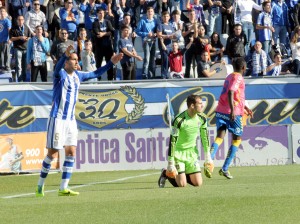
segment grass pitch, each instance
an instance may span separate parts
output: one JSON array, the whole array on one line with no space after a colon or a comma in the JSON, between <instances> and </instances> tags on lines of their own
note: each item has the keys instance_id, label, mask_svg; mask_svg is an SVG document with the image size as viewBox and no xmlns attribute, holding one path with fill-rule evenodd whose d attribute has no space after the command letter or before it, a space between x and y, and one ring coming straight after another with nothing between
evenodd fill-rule
<instances>
[{"instance_id":1,"label":"grass pitch","mask_svg":"<svg viewBox=\"0 0 300 224\"><path fill-rule=\"evenodd\" d=\"M79 191L80 195L76 197L58 197L57 193L61 174L52 174L47 177L44 198L36 198L34 193L38 178L38 175L0 176L0 223L28 223L32 224L49 223L84 223L128 223L132 224L151 223L231 223L282 223L287 224L300 222L300 193L299 188L300 184L299 165L286 165L288 166L234 167L230 169L234 179L228 180L218 175L218 168L216 168L212 180L203 176L204 182L203 186L199 188L189 186L185 188L173 188L167 181L166 188L158 188L157 181L161 172L157 170L151 170L79 173L74 173L72 178L70 187Z\"/></svg>"}]
</instances>

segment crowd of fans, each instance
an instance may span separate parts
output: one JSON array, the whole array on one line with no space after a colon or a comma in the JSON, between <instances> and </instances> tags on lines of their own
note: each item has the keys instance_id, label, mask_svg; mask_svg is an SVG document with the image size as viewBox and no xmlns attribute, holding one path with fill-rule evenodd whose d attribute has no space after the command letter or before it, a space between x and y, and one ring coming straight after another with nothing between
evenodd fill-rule
<instances>
[{"instance_id":1,"label":"crowd of fans","mask_svg":"<svg viewBox=\"0 0 300 224\"><path fill-rule=\"evenodd\" d=\"M300 74L300 41L299 37L300 5L297 0L278 0L261 2L260 0L171 0L84 0L80 2L72 0L9 0L7 6L0 5L0 61L1 71L10 72L12 66L10 55L13 51L15 73L17 82L26 81L26 70L31 73L30 81L35 82L40 72L42 81L47 81L47 65L46 61L48 56L52 58L54 65L63 54L69 45L74 45L80 60L81 71L91 71L101 66L103 60L108 61L115 52L123 52L124 56L120 63L122 68L123 80L136 80L136 61L142 61L142 79L155 78L158 51L160 56L161 78L173 78L208 77L218 73L219 69L211 70L210 66L215 63L225 63L223 59L227 57L227 63L240 57L246 58L248 63L248 70L247 75L256 76L270 75L275 76L288 73ZM116 80L116 69L110 69L107 73L108 80ZM143 52L136 52L136 38L141 38L140 47ZM287 60L287 66L282 66L282 58L290 56L292 60Z\"/></svg>"}]
</instances>

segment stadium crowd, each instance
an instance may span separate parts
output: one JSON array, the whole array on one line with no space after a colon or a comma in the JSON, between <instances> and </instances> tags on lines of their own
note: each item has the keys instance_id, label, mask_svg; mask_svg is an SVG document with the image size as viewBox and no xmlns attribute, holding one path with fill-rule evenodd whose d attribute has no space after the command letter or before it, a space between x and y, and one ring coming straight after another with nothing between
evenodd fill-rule
<instances>
[{"instance_id":1,"label":"stadium crowd","mask_svg":"<svg viewBox=\"0 0 300 224\"><path fill-rule=\"evenodd\" d=\"M101 66L103 60L108 62L114 53L123 52L124 56L120 63L122 68L123 80L136 80L136 67L137 61L142 61L142 79L161 78L193 78L214 76L220 69L210 69L214 63L230 63L237 58L242 57L247 59L247 76L262 76L266 75L275 76L288 73L300 74L300 42L299 37L300 3L296 0L267 0L263 2L258 0L120 0L10 0L6 6L0 0L0 34L1 70L8 73L14 67L17 82L26 81L26 71L30 71L30 81L35 82L40 71L42 81L47 81L47 56L52 58L54 66L69 45L75 46L80 61L81 71L91 71ZM111 68L107 73L107 80L116 80L116 68ZM161 66L161 76L156 77L156 64Z\"/></svg>"}]
</instances>

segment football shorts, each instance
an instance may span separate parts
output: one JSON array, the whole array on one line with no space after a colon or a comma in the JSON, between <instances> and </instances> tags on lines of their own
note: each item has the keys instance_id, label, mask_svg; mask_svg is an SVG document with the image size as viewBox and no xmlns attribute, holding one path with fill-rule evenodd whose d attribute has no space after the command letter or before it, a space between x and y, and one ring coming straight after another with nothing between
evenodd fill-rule
<instances>
[{"instance_id":1,"label":"football shorts","mask_svg":"<svg viewBox=\"0 0 300 224\"><path fill-rule=\"evenodd\" d=\"M231 121L230 116L229 114L225 114L217 112L216 113L216 125L218 130L220 127L225 125L229 132L234 134L238 136L241 136L243 133L243 120L242 116L238 115L236 116L234 121Z\"/></svg>"},{"instance_id":2,"label":"football shorts","mask_svg":"<svg viewBox=\"0 0 300 224\"><path fill-rule=\"evenodd\" d=\"M64 148L64 146L77 146L77 139L78 135L77 124L76 120L64 120L51 117L50 117L48 121L47 134L47 142L46 147L48 148L60 150Z\"/></svg>"}]
</instances>

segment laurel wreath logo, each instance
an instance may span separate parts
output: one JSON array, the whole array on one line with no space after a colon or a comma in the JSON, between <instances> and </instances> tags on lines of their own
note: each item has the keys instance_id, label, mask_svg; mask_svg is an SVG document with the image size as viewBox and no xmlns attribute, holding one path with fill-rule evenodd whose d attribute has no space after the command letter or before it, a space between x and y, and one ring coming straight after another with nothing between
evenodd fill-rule
<instances>
[{"instance_id":1,"label":"laurel wreath logo","mask_svg":"<svg viewBox=\"0 0 300 224\"><path fill-rule=\"evenodd\" d=\"M126 86L124 86L120 88L125 91L133 100L135 104L135 106L132 111L132 112L127 115L125 119L125 122L128 124L132 124L137 122L142 116L146 107L145 104L144 100L134 87Z\"/></svg>"}]
</instances>

